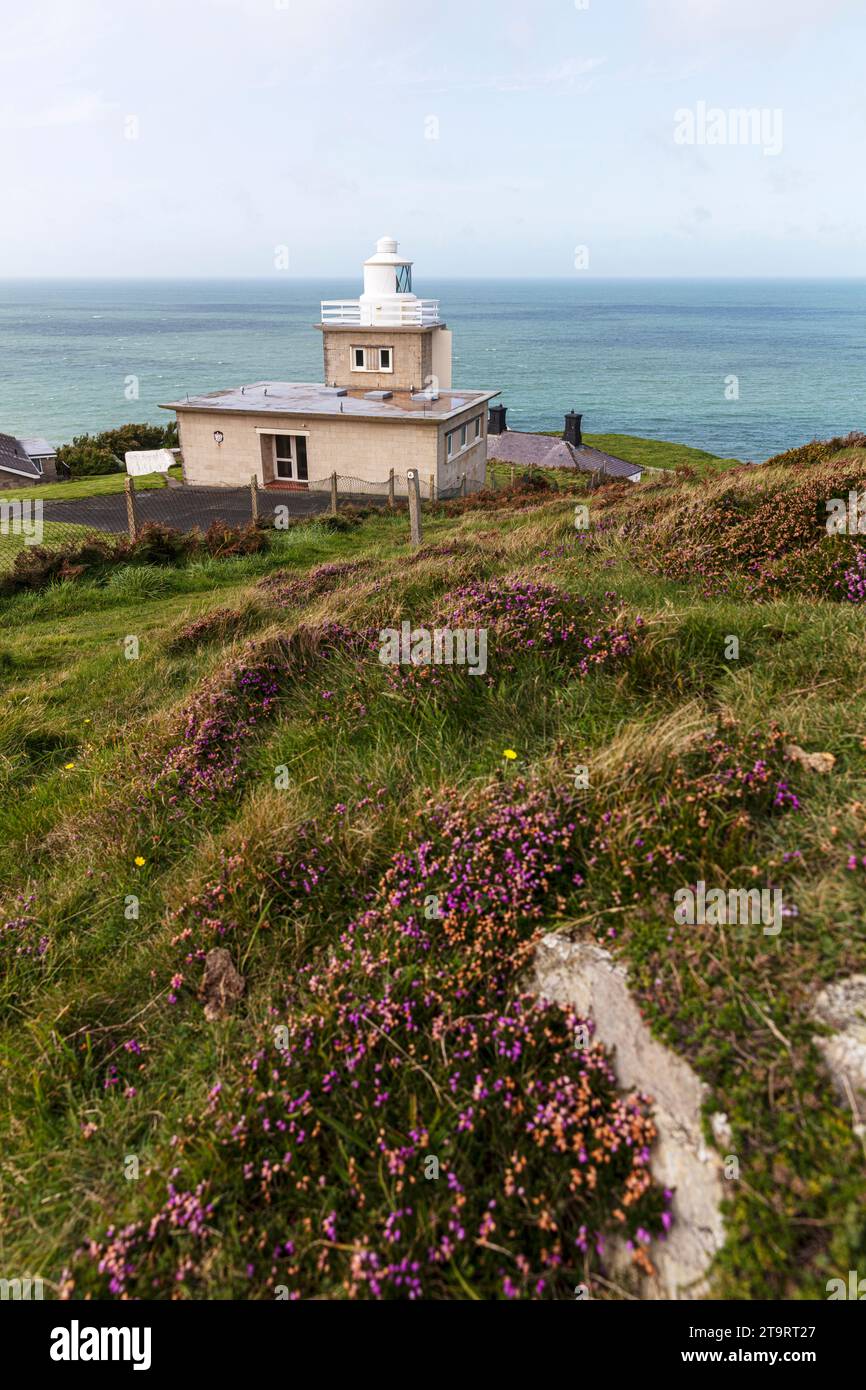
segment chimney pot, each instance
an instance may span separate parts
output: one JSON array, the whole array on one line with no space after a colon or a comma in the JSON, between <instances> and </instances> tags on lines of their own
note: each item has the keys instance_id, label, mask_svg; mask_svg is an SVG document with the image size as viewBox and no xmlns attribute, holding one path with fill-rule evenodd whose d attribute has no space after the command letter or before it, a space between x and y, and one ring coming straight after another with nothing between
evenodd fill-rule
<instances>
[{"instance_id":1,"label":"chimney pot","mask_svg":"<svg viewBox=\"0 0 866 1390\"><path fill-rule=\"evenodd\" d=\"M576 413L573 409L565 415L563 438L566 443L578 448L582 446L582 434L581 430L582 414Z\"/></svg>"}]
</instances>

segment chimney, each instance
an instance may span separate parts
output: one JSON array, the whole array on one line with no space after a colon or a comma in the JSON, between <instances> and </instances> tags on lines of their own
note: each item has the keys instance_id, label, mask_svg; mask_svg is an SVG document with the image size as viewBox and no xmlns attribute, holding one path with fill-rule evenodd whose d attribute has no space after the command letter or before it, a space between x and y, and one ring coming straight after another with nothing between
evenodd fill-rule
<instances>
[{"instance_id":1,"label":"chimney","mask_svg":"<svg viewBox=\"0 0 866 1390\"><path fill-rule=\"evenodd\" d=\"M582 446L582 437L581 428L582 414L575 413L573 409L565 415L565 417L563 437L564 441L573 446L578 448Z\"/></svg>"},{"instance_id":2,"label":"chimney","mask_svg":"<svg viewBox=\"0 0 866 1390\"><path fill-rule=\"evenodd\" d=\"M507 407L498 403L497 405L491 405L489 409L488 428L488 434L500 434L507 431L506 416Z\"/></svg>"}]
</instances>

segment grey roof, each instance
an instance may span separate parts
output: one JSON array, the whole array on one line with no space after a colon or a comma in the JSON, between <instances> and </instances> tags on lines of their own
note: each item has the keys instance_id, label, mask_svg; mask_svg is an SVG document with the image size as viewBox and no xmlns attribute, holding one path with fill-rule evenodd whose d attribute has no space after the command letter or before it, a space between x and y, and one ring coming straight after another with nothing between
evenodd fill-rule
<instances>
[{"instance_id":1,"label":"grey roof","mask_svg":"<svg viewBox=\"0 0 866 1390\"><path fill-rule=\"evenodd\" d=\"M488 457L501 462L549 467L575 467L591 472L601 471L607 476L625 478L640 477L642 472L640 467L586 445L575 447L559 437L520 431L505 430L502 434L488 434Z\"/></svg>"},{"instance_id":2,"label":"grey roof","mask_svg":"<svg viewBox=\"0 0 866 1390\"><path fill-rule=\"evenodd\" d=\"M413 419L444 420L473 405L483 405L499 393L495 391L440 391L437 399L416 399L409 390L394 389L388 399L371 399L368 391L352 388L336 391L332 387L311 383L281 382L259 382L250 385L211 392L168 403L161 408L180 410L198 410L224 413L228 411L266 415L277 414L344 416L384 420Z\"/></svg>"},{"instance_id":3,"label":"grey roof","mask_svg":"<svg viewBox=\"0 0 866 1390\"><path fill-rule=\"evenodd\" d=\"M33 437L35 438L19 439L18 443L31 458L56 457L56 449L42 437Z\"/></svg>"},{"instance_id":4,"label":"grey roof","mask_svg":"<svg viewBox=\"0 0 866 1390\"><path fill-rule=\"evenodd\" d=\"M43 476L23 448L21 442L13 437L0 433L0 470L19 475L29 479L39 479Z\"/></svg>"}]
</instances>

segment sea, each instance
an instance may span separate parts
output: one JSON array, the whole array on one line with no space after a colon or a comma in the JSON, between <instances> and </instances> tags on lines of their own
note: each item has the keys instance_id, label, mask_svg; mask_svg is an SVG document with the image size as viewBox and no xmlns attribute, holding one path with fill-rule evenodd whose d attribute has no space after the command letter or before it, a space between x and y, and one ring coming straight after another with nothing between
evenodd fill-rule
<instances>
[{"instance_id":1,"label":"sea","mask_svg":"<svg viewBox=\"0 0 866 1390\"><path fill-rule=\"evenodd\" d=\"M866 280L604 280L576 275L569 279L441 279L414 285L419 296L440 299L440 314L453 332L454 385L500 391L511 428L555 431L571 408L584 414L584 432L628 434L682 442L721 456L757 461L805 441L866 429ZM277 275L263 280L0 280L0 432L20 437L43 436L54 445L128 421L164 422L171 417L159 405L196 393L263 380L321 381L320 299L357 298L358 280L301 280Z\"/></svg>"}]
</instances>

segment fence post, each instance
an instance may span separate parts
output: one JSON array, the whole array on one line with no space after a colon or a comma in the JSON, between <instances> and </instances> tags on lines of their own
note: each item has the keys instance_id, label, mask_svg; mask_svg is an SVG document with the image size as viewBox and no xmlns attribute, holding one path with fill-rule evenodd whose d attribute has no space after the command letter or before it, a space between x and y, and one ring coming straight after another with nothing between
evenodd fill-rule
<instances>
[{"instance_id":1,"label":"fence post","mask_svg":"<svg viewBox=\"0 0 866 1390\"><path fill-rule=\"evenodd\" d=\"M429 476L429 496L431 501L436 501L435 475L431 473Z\"/></svg>"},{"instance_id":2,"label":"fence post","mask_svg":"<svg viewBox=\"0 0 866 1390\"><path fill-rule=\"evenodd\" d=\"M460 492L460 496L465 497L467 493L467 476L465 472L461 475Z\"/></svg>"},{"instance_id":3,"label":"fence post","mask_svg":"<svg viewBox=\"0 0 866 1390\"><path fill-rule=\"evenodd\" d=\"M516 471L513 465L510 470L510 485L513 490L515 483L515 473Z\"/></svg>"},{"instance_id":4,"label":"fence post","mask_svg":"<svg viewBox=\"0 0 866 1390\"><path fill-rule=\"evenodd\" d=\"M393 510L395 503L395 491L394 470L392 467L389 471L388 486L388 508Z\"/></svg>"},{"instance_id":5,"label":"fence post","mask_svg":"<svg viewBox=\"0 0 866 1390\"><path fill-rule=\"evenodd\" d=\"M413 546L421 546L422 540L420 491L418 474L417 470L407 470L407 476L408 498L410 522L410 541Z\"/></svg>"},{"instance_id":6,"label":"fence post","mask_svg":"<svg viewBox=\"0 0 866 1390\"><path fill-rule=\"evenodd\" d=\"M257 522L259 517L257 476L253 474L250 480L251 512L251 519L253 523Z\"/></svg>"},{"instance_id":7,"label":"fence post","mask_svg":"<svg viewBox=\"0 0 866 1390\"><path fill-rule=\"evenodd\" d=\"M330 479L330 515L337 516L338 512L337 495L337 476L336 472L332 472Z\"/></svg>"},{"instance_id":8,"label":"fence post","mask_svg":"<svg viewBox=\"0 0 866 1390\"><path fill-rule=\"evenodd\" d=\"M138 528L136 511L134 478L128 474L124 481L129 539L132 543L137 540Z\"/></svg>"}]
</instances>

